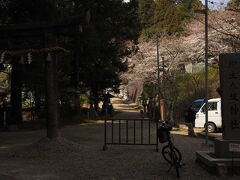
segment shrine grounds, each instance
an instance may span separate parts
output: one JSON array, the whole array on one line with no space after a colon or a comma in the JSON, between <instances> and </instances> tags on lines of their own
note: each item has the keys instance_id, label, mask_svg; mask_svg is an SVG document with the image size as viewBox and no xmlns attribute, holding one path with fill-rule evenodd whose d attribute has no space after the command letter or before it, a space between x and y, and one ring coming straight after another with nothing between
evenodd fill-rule
<instances>
[{"instance_id":1,"label":"shrine grounds","mask_svg":"<svg viewBox=\"0 0 240 180\"><path fill-rule=\"evenodd\" d=\"M156 152L154 146L120 146L116 145L108 146L108 151L103 151L104 135L104 122L100 120L89 123L84 123L62 127L61 132L62 138L50 141L45 138L45 130L24 131L14 132L0 132L0 180L86 180L90 179L95 180L154 180L177 179L174 169L167 173L169 166L162 156L160 151L164 144L159 144L159 152ZM182 153L184 166L180 169L181 179L197 180L198 179L240 179L239 175L232 175L230 174L226 177L220 177L212 172L206 170L196 162L195 152L201 150L213 150L213 146L211 140L207 146L203 137L191 137L187 136L187 131L183 129L176 129L173 133L174 139L174 143ZM132 117L139 113L129 104L121 104L122 109L121 116ZM114 108L121 111L120 104L115 104Z\"/></svg>"}]
</instances>

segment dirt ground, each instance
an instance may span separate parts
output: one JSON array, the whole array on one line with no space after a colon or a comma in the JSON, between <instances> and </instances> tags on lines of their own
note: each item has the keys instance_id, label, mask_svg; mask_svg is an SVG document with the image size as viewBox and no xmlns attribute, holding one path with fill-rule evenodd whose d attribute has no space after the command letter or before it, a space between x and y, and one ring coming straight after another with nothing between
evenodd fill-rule
<instances>
[{"instance_id":1,"label":"dirt ground","mask_svg":"<svg viewBox=\"0 0 240 180\"><path fill-rule=\"evenodd\" d=\"M87 179L108 180L138 180L144 179L149 180L176 179L176 174L173 169L168 173L169 166L160 153L163 144L159 145L160 151L156 152L154 146L127 146L109 145L107 151L103 151L104 139L104 122L100 120L93 123L90 123L67 126L61 128L61 139L50 141L45 137L45 130L13 132L0 132L0 180L83 180ZM195 162L196 157L195 152L201 150L213 150L211 143L208 146L204 145L204 139L196 137L189 137L184 130L174 131L174 143L182 153L183 161L186 165L180 169L181 179L222 179L208 172ZM117 117L126 118L140 117L140 113L134 104L126 104L118 99L114 99L114 108L122 113L117 113ZM226 179L239 179L239 176L230 176Z\"/></svg>"}]
</instances>

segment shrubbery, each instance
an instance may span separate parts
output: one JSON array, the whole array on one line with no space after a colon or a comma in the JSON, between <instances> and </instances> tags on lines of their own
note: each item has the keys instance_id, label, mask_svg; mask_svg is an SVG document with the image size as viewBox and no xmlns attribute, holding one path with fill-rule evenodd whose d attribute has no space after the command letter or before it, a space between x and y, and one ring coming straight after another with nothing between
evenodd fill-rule
<instances>
[{"instance_id":1,"label":"shrubbery","mask_svg":"<svg viewBox=\"0 0 240 180\"><path fill-rule=\"evenodd\" d=\"M166 75L164 83L160 85L161 94L167 103L168 114L168 118L172 117L175 123L182 121L184 116L184 112L187 108L192 102L193 100L205 97L205 84L204 86L205 78L205 74L202 70L202 72L195 73L189 74L191 73L183 73L179 72L171 73L171 75ZM216 90L219 86L219 71L218 66L211 66L209 69L209 88L208 90L209 94L209 98L220 97ZM145 81L143 91L144 89L144 94L147 98L152 97L154 90L154 84L146 82Z\"/></svg>"}]
</instances>

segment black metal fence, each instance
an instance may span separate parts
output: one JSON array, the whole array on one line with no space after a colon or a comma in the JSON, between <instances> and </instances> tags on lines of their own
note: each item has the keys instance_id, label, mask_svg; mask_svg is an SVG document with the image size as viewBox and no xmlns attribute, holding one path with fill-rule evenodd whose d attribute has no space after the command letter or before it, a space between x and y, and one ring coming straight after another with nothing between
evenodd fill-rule
<instances>
[{"instance_id":1,"label":"black metal fence","mask_svg":"<svg viewBox=\"0 0 240 180\"><path fill-rule=\"evenodd\" d=\"M141 118L127 119L119 118L117 119L105 119L104 132L104 143L103 150L107 150L107 145L148 145L155 146L156 148L157 153L158 151L158 140L157 136L158 122L155 122L148 118Z\"/></svg>"}]
</instances>

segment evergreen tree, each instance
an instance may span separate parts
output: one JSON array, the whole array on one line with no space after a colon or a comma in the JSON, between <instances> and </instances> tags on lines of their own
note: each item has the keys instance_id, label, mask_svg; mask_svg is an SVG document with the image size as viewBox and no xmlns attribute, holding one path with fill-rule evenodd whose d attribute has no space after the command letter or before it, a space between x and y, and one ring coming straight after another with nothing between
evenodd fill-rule
<instances>
[{"instance_id":1,"label":"evergreen tree","mask_svg":"<svg viewBox=\"0 0 240 180\"><path fill-rule=\"evenodd\" d=\"M57 13L57 9L55 0L40 0L42 1L36 0L20 0L22 1L16 0L9 0L8 5L8 19L9 19L8 23L15 23L13 24L32 22L51 21L55 20L59 17Z\"/></svg>"},{"instance_id":2,"label":"evergreen tree","mask_svg":"<svg viewBox=\"0 0 240 180\"><path fill-rule=\"evenodd\" d=\"M8 1L2 0L0 0L0 24L4 24L7 20L7 18L8 20L7 15Z\"/></svg>"},{"instance_id":3,"label":"evergreen tree","mask_svg":"<svg viewBox=\"0 0 240 180\"><path fill-rule=\"evenodd\" d=\"M228 4L228 7L232 9L240 9L240 0L230 0Z\"/></svg>"},{"instance_id":4,"label":"evergreen tree","mask_svg":"<svg viewBox=\"0 0 240 180\"><path fill-rule=\"evenodd\" d=\"M126 70L127 66L122 61L122 57L129 53L125 44L127 40L138 40L138 32L137 15L136 11L137 1L131 0L130 3L125 3L121 0L108 0L104 1L98 0L91 0L87 1L83 0L73 0L69 1L65 0L24 0L20 1L16 0L10 0L6 9L8 13L8 15L5 22L18 24L23 23L53 21L58 20L64 17L75 16L79 17L81 26L79 26L79 32L74 35L74 38L66 38L68 42L63 45L68 49L73 50L73 56L69 57L67 63L71 63L71 67L65 63L60 63L59 73L60 71L63 77L61 80L65 79L69 82L60 83L66 85L69 87L77 87L76 84L81 84L82 87L90 89L96 97L97 100L99 95L103 90L105 88L116 87L120 84L119 75L120 72Z\"/></svg>"},{"instance_id":5,"label":"evergreen tree","mask_svg":"<svg viewBox=\"0 0 240 180\"><path fill-rule=\"evenodd\" d=\"M83 29L83 33L81 41L81 51L79 64L80 72L80 78L85 85L87 87L91 90L93 98L95 99L96 109L99 100L99 96L103 93L104 88L113 88L118 86L120 82L119 77L119 72L126 70L127 66L122 61L122 56L129 52L126 50L125 41L129 39L136 39L135 35L131 29L132 24L127 23L130 17L128 17L130 13L128 7L123 4L121 0L112 1L108 0L109 1L89 1L81 7L85 7L91 14L91 19L89 23L85 25ZM129 23L133 23L130 20Z\"/></svg>"},{"instance_id":6,"label":"evergreen tree","mask_svg":"<svg viewBox=\"0 0 240 180\"><path fill-rule=\"evenodd\" d=\"M48 1L48 0L39 1L35 0L24 0L20 1L16 0L5 1L5 4L1 3L0 7L4 9L4 19L2 19L2 23L6 24L10 23L11 24L21 24L26 23L48 21L53 21L54 17L56 17L57 9L53 0ZM33 63L38 66L33 70L31 75L27 77L26 72L23 71L24 65L18 63L20 57L12 57L12 61L11 84L11 118L7 120L8 127L13 127L17 125L22 125L22 97L23 83L30 80L30 86L35 82L34 78L35 77L31 76L37 72L42 72L42 63ZM37 44L34 40L27 39L21 40L19 39L17 44L13 43L12 48L18 49L28 47L32 48L41 47L43 43ZM15 38L10 40L14 42Z\"/></svg>"},{"instance_id":7,"label":"evergreen tree","mask_svg":"<svg viewBox=\"0 0 240 180\"><path fill-rule=\"evenodd\" d=\"M130 2L128 3L123 4L123 6L125 13L124 18L125 16L124 24L125 30L125 34L128 35L124 37L131 39L132 39L136 42L138 40L140 31L140 24L138 16L138 0L130 0Z\"/></svg>"},{"instance_id":8,"label":"evergreen tree","mask_svg":"<svg viewBox=\"0 0 240 180\"><path fill-rule=\"evenodd\" d=\"M157 33L161 32L169 34L169 35L178 33L178 34L183 32L184 31L184 27L185 21L193 16L193 10L199 7L200 5L200 1L198 0L156 0L155 2L156 4L154 14L154 29Z\"/></svg>"},{"instance_id":9,"label":"evergreen tree","mask_svg":"<svg viewBox=\"0 0 240 180\"><path fill-rule=\"evenodd\" d=\"M157 0L156 2L155 15L154 13L155 19L155 30L158 32L165 32L169 34L171 34L177 30L179 31L179 16L177 16L177 9L176 5L173 1L165 0Z\"/></svg>"},{"instance_id":10,"label":"evergreen tree","mask_svg":"<svg viewBox=\"0 0 240 180\"><path fill-rule=\"evenodd\" d=\"M138 0L138 8L139 20L143 29L151 27L154 23L154 9L155 7L154 0Z\"/></svg>"}]
</instances>

